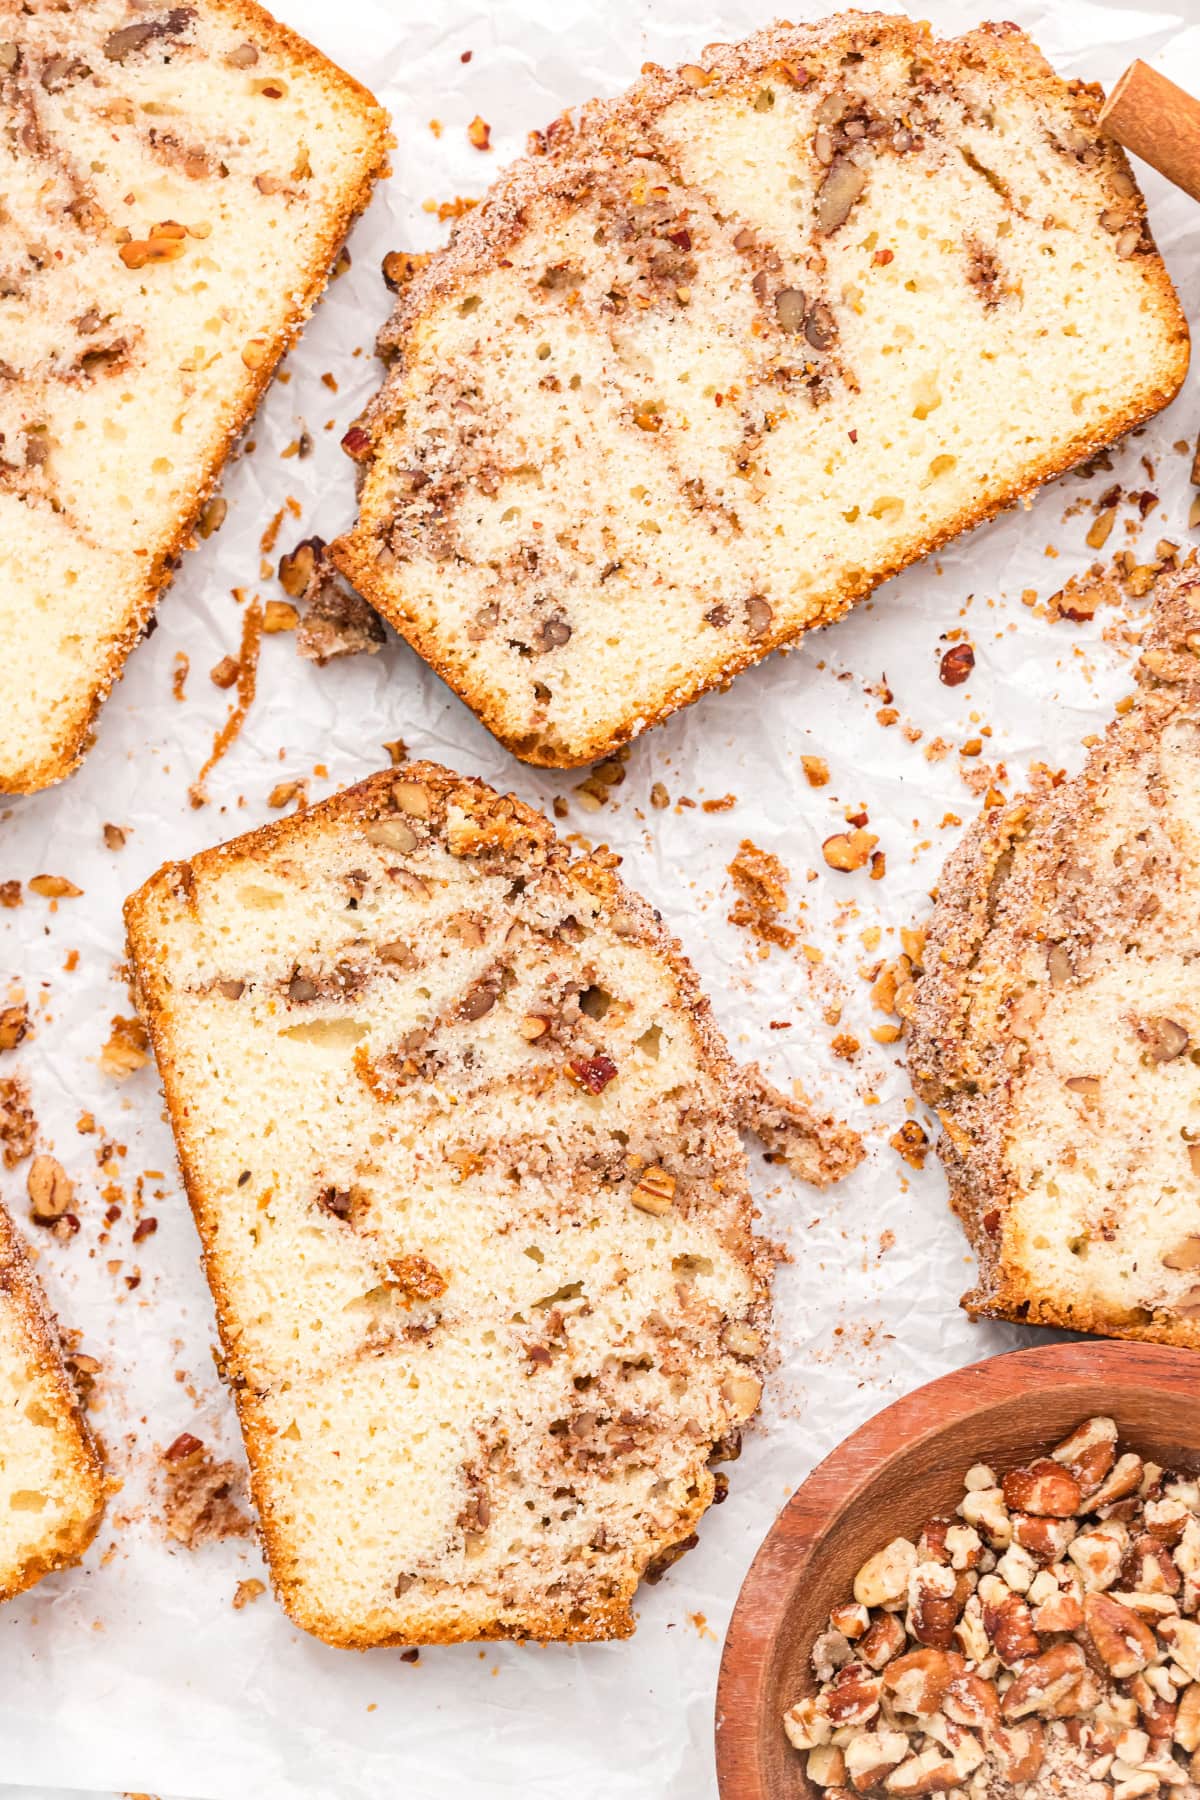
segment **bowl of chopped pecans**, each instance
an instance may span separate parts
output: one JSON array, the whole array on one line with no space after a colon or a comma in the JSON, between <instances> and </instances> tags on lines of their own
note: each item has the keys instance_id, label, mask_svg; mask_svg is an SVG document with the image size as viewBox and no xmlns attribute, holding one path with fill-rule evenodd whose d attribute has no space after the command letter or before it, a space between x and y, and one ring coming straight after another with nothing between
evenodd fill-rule
<instances>
[{"instance_id":1,"label":"bowl of chopped pecans","mask_svg":"<svg viewBox=\"0 0 1200 1800\"><path fill-rule=\"evenodd\" d=\"M717 1695L715 1752L722 1800L852 1800L945 1794L952 1800L1200 1800L1200 1358L1191 1352L1129 1342L1054 1344L989 1359L924 1386L872 1418L817 1467L781 1512L745 1579L726 1637Z\"/></svg>"}]
</instances>

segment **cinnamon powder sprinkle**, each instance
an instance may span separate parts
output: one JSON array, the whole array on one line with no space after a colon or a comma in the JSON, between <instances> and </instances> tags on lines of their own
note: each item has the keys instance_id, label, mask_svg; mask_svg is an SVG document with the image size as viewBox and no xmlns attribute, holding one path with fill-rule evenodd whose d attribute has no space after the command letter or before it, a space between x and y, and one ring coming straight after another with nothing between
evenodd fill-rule
<instances>
[{"instance_id":1,"label":"cinnamon powder sprinkle","mask_svg":"<svg viewBox=\"0 0 1200 1800\"><path fill-rule=\"evenodd\" d=\"M238 659L237 700L230 710L225 723L215 735L212 750L189 791L189 799L193 808L199 808L207 804L208 797L205 786L207 777L237 739L255 697L263 615L261 603L255 598L248 607L243 619L242 640Z\"/></svg>"}]
</instances>

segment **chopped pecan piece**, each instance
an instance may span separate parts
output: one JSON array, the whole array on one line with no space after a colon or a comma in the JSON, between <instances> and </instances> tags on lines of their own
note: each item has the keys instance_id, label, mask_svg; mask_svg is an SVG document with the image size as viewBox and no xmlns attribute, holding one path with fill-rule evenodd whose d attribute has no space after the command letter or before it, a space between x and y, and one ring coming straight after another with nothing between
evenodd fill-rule
<instances>
[{"instance_id":1,"label":"chopped pecan piece","mask_svg":"<svg viewBox=\"0 0 1200 1800\"><path fill-rule=\"evenodd\" d=\"M30 1025L28 1007L24 1002L0 1009L0 1051L15 1049L29 1035Z\"/></svg>"},{"instance_id":2,"label":"chopped pecan piece","mask_svg":"<svg viewBox=\"0 0 1200 1800\"><path fill-rule=\"evenodd\" d=\"M909 1605L906 1623L910 1634L920 1644L948 1650L953 1641L954 1629L962 1610L967 1593L960 1590L957 1576L951 1567L931 1562L918 1564L911 1575L909 1585Z\"/></svg>"},{"instance_id":3,"label":"chopped pecan piece","mask_svg":"<svg viewBox=\"0 0 1200 1800\"><path fill-rule=\"evenodd\" d=\"M927 1717L939 1711L950 1681L966 1671L965 1659L959 1654L932 1647L925 1647L896 1658L887 1664L882 1675L883 1684L896 1710L920 1717Z\"/></svg>"},{"instance_id":4,"label":"chopped pecan piece","mask_svg":"<svg viewBox=\"0 0 1200 1800\"><path fill-rule=\"evenodd\" d=\"M854 1598L869 1608L897 1605L907 1597L909 1580L917 1565L917 1551L909 1539L897 1538L866 1561L855 1575L853 1586Z\"/></svg>"},{"instance_id":5,"label":"chopped pecan piece","mask_svg":"<svg viewBox=\"0 0 1200 1800\"><path fill-rule=\"evenodd\" d=\"M74 1197L74 1185L59 1162L51 1156L43 1154L33 1158L27 1177L27 1187L31 1216L37 1224L54 1225L68 1214Z\"/></svg>"},{"instance_id":6,"label":"chopped pecan piece","mask_svg":"<svg viewBox=\"0 0 1200 1800\"><path fill-rule=\"evenodd\" d=\"M1002 1717L1006 1723L1014 1723L1030 1713L1048 1715L1062 1698L1077 1686L1086 1671L1086 1663L1083 1652L1077 1643L1062 1643L1054 1646L1026 1662L1004 1695L1001 1704Z\"/></svg>"},{"instance_id":7,"label":"chopped pecan piece","mask_svg":"<svg viewBox=\"0 0 1200 1800\"><path fill-rule=\"evenodd\" d=\"M1054 1462L1064 1463L1079 1484L1079 1491L1085 1500L1094 1492L1113 1466L1117 1451L1117 1423L1114 1418L1088 1418L1050 1452Z\"/></svg>"},{"instance_id":8,"label":"chopped pecan piece","mask_svg":"<svg viewBox=\"0 0 1200 1800\"><path fill-rule=\"evenodd\" d=\"M1002 1489L1006 1503L1010 1509L1041 1516L1069 1517L1077 1510L1081 1497L1080 1485L1069 1469L1051 1459L1040 1459L1027 1468L1010 1471L1003 1479Z\"/></svg>"},{"instance_id":9,"label":"chopped pecan piece","mask_svg":"<svg viewBox=\"0 0 1200 1800\"><path fill-rule=\"evenodd\" d=\"M1121 1680L1138 1673L1154 1658L1156 1648L1154 1634L1132 1611L1101 1591L1087 1594L1083 1604L1085 1627L1097 1655L1114 1679Z\"/></svg>"},{"instance_id":10,"label":"chopped pecan piece","mask_svg":"<svg viewBox=\"0 0 1200 1800\"><path fill-rule=\"evenodd\" d=\"M1033 1626L1030 1608L1022 1597L1008 1589L1004 1582L988 1575L981 1582L978 1590L983 1609L984 1627L997 1655L1005 1666L1010 1668L1028 1657L1037 1655L1041 1647Z\"/></svg>"},{"instance_id":11,"label":"chopped pecan piece","mask_svg":"<svg viewBox=\"0 0 1200 1800\"><path fill-rule=\"evenodd\" d=\"M909 1753L909 1740L903 1732L885 1730L874 1732L859 1732L849 1739L844 1752L845 1769L855 1793L862 1793L881 1784L890 1770L903 1761Z\"/></svg>"},{"instance_id":12,"label":"chopped pecan piece","mask_svg":"<svg viewBox=\"0 0 1200 1800\"><path fill-rule=\"evenodd\" d=\"M618 1074L616 1066L606 1055L600 1054L587 1059L575 1059L567 1064L567 1073L572 1083L588 1094L599 1095Z\"/></svg>"},{"instance_id":13,"label":"chopped pecan piece","mask_svg":"<svg viewBox=\"0 0 1200 1800\"><path fill-rule=\"evenodd\" d=\"M873 1620L856 1646L859 1659L875 1670L881 1669L903 1649L906 1642L906 1633L900 1617L896 1613L881 1612Z\"/></svg>"},{"instance_id":14,"label":"chopped pecan piece","mask_svg":"<svg viewBox=\"0 0 1200 1800\"><path fill-rule=\"evenodd\" d=\"M942 656L939 667L939 679L944 685L952 687L963 684L972 673L975 663L975 653L970 643L960 642L950 647Z\"/></svg>"},{"instance_id":15,"label":"chopped pecan piece","mask_svg":"<svg viewBox=\"0 0 1200 1800\"><path fill-rule=\"evenodd\" d=\"M409 1254L388 1261L389 1287L400 1294L406 1306L415 1300L438 1300L446 1291L448 1283L445 1276L427 1259L419 1255Z\"/></svg>"},{"instance_id":16,"label":"chopped pecan piece","mask_svg":"<svg viewBox=\"0 0 1200 1800\"><path fill-rule=\"evenodd\" d=\"M834 1728L865 1725L878 1714L883 1679L860 1662L854 1661L838 1669L827 1686L823 1696L826 1715Z\"/></svg>"},{"instance_id":17,"label":"chopped pecan piece","mask_svg":"<svg viewBox=\"0 0 1200 1800\"><path fill-rule=\"evenodd\" d=\"M663 1216L672 1209L677 1178L660 1168L653 1167L645 1170L633 1188L630 1198L633 1205L640 1210L655 1216Z\"/></svg>"},{"instance_id":18,"label":"chopped pecan piece","mask_svg":"<svg viewBox=\"0 0 1200 1800\"><path fill-rule=\"evenodd\" d=\"M157 38L177 36L185 32L197 15L193 7L173 7L162 17L154 19L142 19L112 31L105 40L103 48L105 57L110 61L121 63Z\"/></svg>"}]
</instances>

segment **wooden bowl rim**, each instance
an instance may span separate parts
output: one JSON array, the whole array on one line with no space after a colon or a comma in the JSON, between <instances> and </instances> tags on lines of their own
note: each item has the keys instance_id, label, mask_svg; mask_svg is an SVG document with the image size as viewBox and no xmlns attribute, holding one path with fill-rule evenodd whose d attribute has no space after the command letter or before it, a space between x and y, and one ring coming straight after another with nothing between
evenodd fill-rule
<instances>
[{"instance_id":1,"label":"wooden bowl rim","mask_svg":"<svg viewBox=\"0 0 1200 1800\"><path fill-rule=\"evenodd\" d=\"M1194 1405L1200 1364L1195 1352L1157 1345L1106 1341L1044 1345L998 1354L929 1381L877 1412L826 1456L785 1503L760 1546L742 1584L726 1633L716 1691L715 1728L717 1782L722 1800L773 1800L761 1782L756 1752L757 1734L723 1733L722 1722L735 1685L741 1710L748 1704L758 1720L768 1702L767 1676L777 1632L791 1601L768 1560L780 1545L799 1540L789 1566L793 1584L820 1552L824 1540L841 1516L896 1458L909 1455L923 1440L941 1437L947 1429L1016 1396L1025 1395L1036 1409L1040 1389L1101 1381L1117 1389L1152 1388ZM770 1630L744 1634L736 1628L751 1613L770 1619ZM929 1397L936 1389L940 1401L935 1420L927 1416ZM816 1534L802 1519L823 1514L825 1523ZM803 1494L804 1509L795 1505Z\"/></svg>"}]
</instances>

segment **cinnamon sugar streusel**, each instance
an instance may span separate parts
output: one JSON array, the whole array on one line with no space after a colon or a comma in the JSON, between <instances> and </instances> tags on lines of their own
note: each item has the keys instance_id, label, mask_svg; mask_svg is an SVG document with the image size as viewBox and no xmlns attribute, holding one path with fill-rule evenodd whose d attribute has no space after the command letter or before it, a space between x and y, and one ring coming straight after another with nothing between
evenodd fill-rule
<instances>
[{"instance_id":1,"label":"cinnamon sugar streusel","mask_svg":"<svg viewBox=\"0 0 1200 1800\"><path fill-rule=\"evenodd\" d=\"M963 1303L974 1313L1200 1348L1200 1151L1196 1123L1200 1087L1200 574L1185 568L1162 582L1153 603L1134 695L1076 775L986 811L945 867L929 929L923 968L909 1002L911 1075L918 1093L938 1114L951 1198L979 1256L979 1282Z\"/></svg>"},{"instance_id":2,"label":"cinnamon sugar streusel","mask_svg":"<svg viewBox=\"0 0 1200 1800\"><path fill-rule=\"evenodd\" d=\"M949 42L907 18L851 11L816 25L779 24L670 72L651 65L628 93L560 117L458 225L448 245L402 286L378 347L393 368L347 443L362 480L358 526L331 547L335 562L518 757L572 768L609 756L637 733L812 627L830 622L896 570L1098 449L1171 398L1186 368L1186 328L1150 238L1135 181L1118 148L1097 130L1098 90L1062 80L1015 25L987 25Z\"/></svg>"}]
</instances>

